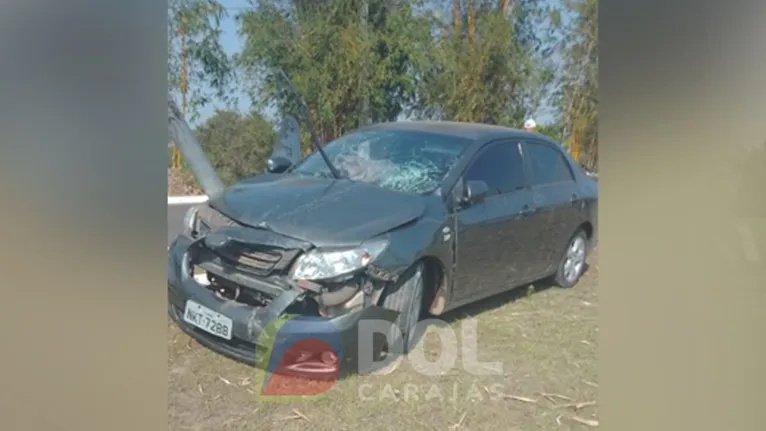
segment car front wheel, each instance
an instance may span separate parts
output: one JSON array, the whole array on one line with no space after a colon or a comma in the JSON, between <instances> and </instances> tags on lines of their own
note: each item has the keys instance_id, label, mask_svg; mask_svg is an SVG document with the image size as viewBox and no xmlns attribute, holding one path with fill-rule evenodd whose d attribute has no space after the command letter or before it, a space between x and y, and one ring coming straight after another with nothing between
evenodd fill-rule
<instances>
[{"instance_id":1,"label":"car front wheel","mask_svg":"<svg viewBox=\"0 0 766 431\"><path fill-rule=\"evenodd\" d=\"M399 313L389 334L390 345L401 347L396 349L389 349L389 353L397 353L406 354L409 350L409 344L419 320L422 306L424 282L424 267L422 262L417 262L404 272L396 282L387 286L382 302L383 307Z\"/></svg>"}]
</instances>

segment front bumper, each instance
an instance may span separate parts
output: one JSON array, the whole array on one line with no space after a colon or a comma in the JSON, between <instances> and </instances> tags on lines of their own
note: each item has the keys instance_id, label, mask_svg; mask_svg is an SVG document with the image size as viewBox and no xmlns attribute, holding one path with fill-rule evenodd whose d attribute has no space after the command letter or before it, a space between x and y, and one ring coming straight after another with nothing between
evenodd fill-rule
<instances>
[{"instance_id":1,"label":"front bumper","mask_svg":"<svg viewBox=\"0 0 766 431\"><path fill-rule=\"evenodd\" d=\"M276 286L264 289L281 292L267 306L257 307L225 299L198 283L192 275L192 262L196 242L184 236L179 236L170 246L168 252L168 313L181 330L206 347L222 355L247 364L272 371L277 367L283 372L320 378L324 375L335 375L339 372L359 371L357 357L361 347L376 349L376 346L361 346L358 331L360 321L368 319L394 322L398 313L376 306L363 308L332 318L309 316L286 316L285 311L296 302L304 298L307 292L297 287L286 289ZM205 332L187 323L183 317L187 300L191 300L233 320L232 339L227 340ZM290 346L313 345L315 349L330 350L338 358L336 370L310 363L285 365L284 360L290 360ZM317 357L322 352L305 352ZM309 339L319 343L305 343ZM374 340L361 340L366 344Z\"/></svg>"}]
</instances>

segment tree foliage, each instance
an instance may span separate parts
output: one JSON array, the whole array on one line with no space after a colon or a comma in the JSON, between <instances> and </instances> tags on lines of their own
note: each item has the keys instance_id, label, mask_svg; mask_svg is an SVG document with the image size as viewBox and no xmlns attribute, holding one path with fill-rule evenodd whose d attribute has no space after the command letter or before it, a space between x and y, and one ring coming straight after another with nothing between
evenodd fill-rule
<instances>
[{"instance_id":1,"label":"tree foliage","mask_svg":"<svg viewBox=\"0 0 766 431\"><path fill-rule=\"evenodd\" d=\"M416 110L420 117L478 122L489 121L495 123L518 126L537 109L552 80L545 42L552 36L552 30L557 24L548 3L537 0L496 1L452 0L449 5L450 11L449 20L441 18L442 14L434 13L434 36L427 57L426 67L419 74L419 98Z\"/></svg>"},{"instance_id":2,"label":"tree foliage","mask_svg":"<svg viewBox=\"0 0 766 431\"><path fill-rule=\"evenodd\" d=\"M243 114L233 111L218 110L206 121L198 127L196 131L197 137L223 182L228 185L242 178L263 172L266 160L273 148L275 137L275 132L271 125L257 113Z\"/></svg>"},{"instance_id":3,"label":"tree foliage","mask_svg":"<svg viewBox=\"0 0 766 431\"><path fill-rule=\"evenodd\" d=\"M598 29L597 0L566 0L564 4L573 16L572 22L565 32L563 48L563 75L560 107L564 132L570 138L568 143L579 157L581 163L593 170L597 169L598 155Z\"/></svg>"},{"instance_id":4,"label":"tree foliage","mask_svg":"<svg viewBox=\"0 0 766 431\"><path fill-rule=\"evenodd\" d=\"M221 20L225 18L227 13L224 7L216 0L168 0L168 82L170 91L179 95L182 100L181 106L188 118L195 119L199 116L199 109L216 98L223 99L227 97L234 74L230 60L220 42L221 30Z\"/></svg>"},{"instance_id":5,"label":"tree foliage","mask_svg":"<svg viewBox=\"0 0 766 431\"><path fill-rule=\"evenodd\" d=\"M259 0L235 14L238 30L245 44L233 58L228 58L220 44L220 21L227 13L217 0L169 0L169 80L172 91L181 92L180 69L181 51L187 61L189 109L191 116L213 98L225 98L236 69L256 112L301 118L303 113L280 74L286 72L308 106L308 116L321 140L327 141L369 122L395 121L401 118L483 122L519 127L527 117L536 117L539 130L580 155L579 160L592 169L597 165L598 132L597 88L597 5L596 0ZM200 137L219 170L226 171L227 181L258 170L272 146L273 130L259 115L220 111L199 129ZM310 144L304 127L303 149ZM537 116L542 112L554 113L544 120Z\"/></svg>"},{"instance_id":6,"label":"tree foliage","mask_svg":"<svg viewBox=\"0 0 766 431\"><path fill-rule=\"evenodd\" d=\"M300 112L292 95L285 91L285 84L280 75L280 71L286 72L301 93L309 108L309 115L319 135L326 140L336 137L368 121L395 121L415 95L412 71L416 70L428 37L427 21L413 14L411 2L378 0L291 1L263 0L256 7L239 15L240 30L245 39L244 48L236 63L243 68L251 97L258 107L274 107L282 114L299 116Z\"/></svg>"},{"instance_id":7,"label":"tree foliage","mask_svg":"<svg viewBox=\"0 0 766 431\"><path fill-rule=\"evenodd\" d=\"M168 0L168 81L169 91L179 96L181 109L187 118L194 120L199 117L199 110L214 98L226 99L231 79L234 75L230 60L220 42L221 31L220 27L221 21L226 15L226 9L216 0ZM170 166L177 169L181 167L181 157L175 146L171 146Z\"/></svg>"}]
</instances>

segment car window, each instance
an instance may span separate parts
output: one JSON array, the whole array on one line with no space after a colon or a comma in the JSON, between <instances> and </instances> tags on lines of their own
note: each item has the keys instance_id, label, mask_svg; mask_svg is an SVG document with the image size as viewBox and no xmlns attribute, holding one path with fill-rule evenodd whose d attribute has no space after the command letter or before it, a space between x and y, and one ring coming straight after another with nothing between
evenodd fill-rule
<instances>
[{"instance_id":1,"label":"car window","mask_svg":"<svg viewBox=\"0 0 766 431\"><path fill-rule=\"evenodd\" d=\"M468 168L463 178L464 181L484 181L488 187L488 196L496 194L511 192L523 188L525 184L523 166L517 143L506 142L492 144L481 152Z\"/></svg>"},{"instance_id":2,"label":"car window","mask_svg":"<svg viewBox=\"0 0 766 431\"><path fill-rule=\"evenodd\" d=\"M543 144L530 143L526 143L524 147L524 154L530 170L530 186L536 186L563 182L575 180L566 160L559 150Z\"/></svg>"}]
</instances>

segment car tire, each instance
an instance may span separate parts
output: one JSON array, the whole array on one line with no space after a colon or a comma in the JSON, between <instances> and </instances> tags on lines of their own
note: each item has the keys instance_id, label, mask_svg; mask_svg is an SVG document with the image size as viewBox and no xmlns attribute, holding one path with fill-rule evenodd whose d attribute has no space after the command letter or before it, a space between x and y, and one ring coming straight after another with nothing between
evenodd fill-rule
<instances>
[{"instance_id":1,"label":"car tire","mask_svg":"<svg viewBox=\"0 0 766 431\"><path fill-rule=\"evenodd\" d=\"M401 350L394 349L388 353L405 354L409 352L409 344L421 316L424 285L424 266L422 262L418 262L406 270L397 281L387 286L382 299L382 306L399 313L388 339L398 344L397 339L401 338Z\"/></svg>"},{"instance_id":2,"label":"car tire","mask_svg":"<svg viewBox=\"0 0 766 431\"><path fill-rule=\"evenodd\" d=\"M576 285L584 271L586 267L587 255L589 248L588 244L589 240L585 232L580 228L570 239L558 265L556 272L553 279L556 285L563 288L570 288Z\"/></svg>"}]
</instances>

